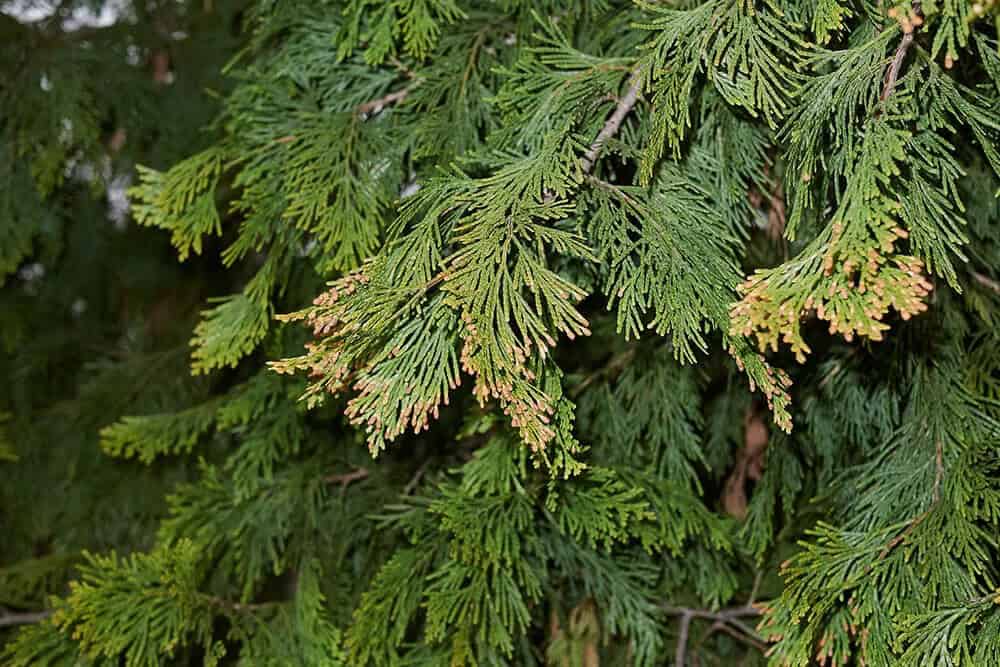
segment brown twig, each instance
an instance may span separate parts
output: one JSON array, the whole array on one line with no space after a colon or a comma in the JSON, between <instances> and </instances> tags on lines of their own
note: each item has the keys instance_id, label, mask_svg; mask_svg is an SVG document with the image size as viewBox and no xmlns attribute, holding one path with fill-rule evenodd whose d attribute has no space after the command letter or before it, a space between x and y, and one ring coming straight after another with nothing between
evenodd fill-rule
<instances>
[{"instance_id":1,"label":"brown twig","mask_svg":"<svg viewBox=\"0 0 1000 667\"><path fill-rule=\"evenodd\" d=\"M912 519L908 523L903 531L887 543L878 556L877 561L883 561L886 556L909 536L927 517L930 513L930 508ZM872 569L873 565L867 569Z\"/></svg>"},{"instance_id":2,"label":"brown twig","mask_svg":"<svg viewBox=\"0 0 1000 667\"><path fill-rule=\"evenodd\" d=\"M625 118L634 107L638 100L642 87L642 73L641 68L637 68L632 74L629 87L624 96L620 98L616 107L585 154L581 162L581 168L584 174L589 174L606 142L617 134Z\"/></svg>"},{"instance_id":3,"label":"brown twig","mask_svg":"<svg viewBox=\"0 0 1000 667\"><path fill-rule=\"evenodd\" d=\"M330 484L340 484L343 488L354 482L366 479L370 475L370 471L366 468L362 467L347 473L333 474L324 477L323 481Z\"/></svg>"},{"instance_id":4,"label":"brown twig","mask_svg":"<svg viewBox=\"0 0 1000 667\"><path fill-rule=\"evenodd\" d=\"M620 185L608 182L592 175L587 175L586 181L596 186L606 190L619 197L630 205L635 208L641 207L628 193L624 191Z\"/></svg>"},{"instance_id":5,"label":"brown twig","mask_svg":"<svg viewBox=\"0 0 1000 667\"><path fill-rule=\"evenodd\" d=\"M411 494L416 488L427 469L432 459L428 458L423 461L423 462L412 477L405 486L401 495L407 496Z\"/></svg>"},{"instance_id":6,"label":"brown twig","mask_svg":"<svg viewBox=\"0 0 1000 667\"><path fill-rule=\"evenodd\" d=\"M895 87L902 65L911 46L914 40L915 34L920 24L918 23L908 26L909 30L905 32L897 47L896 52L891 62L886 74L884 84L880 98L883 102L891 95ZM921 5L919 1L912 2L912 10L914 14L922 20Z\"/></svg>"},{"instance_id":7,"label":"brown twig","mask_svg":"<svg viewBox=\"0 0 1000 667\"><path fill-rule=\"evenodd\" d=\"M386 107L403 101L408 95L414 84L407 87L387 94L383 96L363 103L355 107L355 113L359 115L377 113ZM296 135L286 135L274 140L275 143L287 144L296 140Z\"/></svg>"},{"instance_id":8,"label":"brown twig","mask_svg":"<svg viewBox=\"0 0 1000 667\"><path fill-rule=\"evenodd\" d=\"M904 59L914 39L914 31L905 33L898 46L894 57L887 72L882 92L880 98L883 102L890 96L893 91Z\"/></svg>"},{"instance_id":9,"label":"brown twig","mask_svg":"<svg viewBox=\"0 0 1000 667\"><path fill-rule=\"evenodd\" d=\"M242 613L251 613L255 611L272 608L282 604L282 602L276 601L256 603L241 603L214 596L207 596L207 600L212 606L233 612Z\"/></svg>"},{"instance_id":10,"label":"brown twig","mask_svg":"<svg viewBox=\"0 0 1000 667\"><path fill-rule=\"evenodd\" d=\"M991 290L996 293L1000 294L1000 283L985 275L976 271L972 271L971 274L974 280L981 285Z\"/></svg>"},{"instance_id":11,"label":"brown twig","mask_svg":"<svg viewBox=\"0 0 1000 667\"><path fill-rule=\"evenodd\" d=\"M744 624L730 621L729 624L723 623L717 621L718 629L728 634L737 640L749 644L753 646L764 654L768 649L768 645L756 636L756 633L747 633Z\"/></svg>"},{"instance_id":12,"label":"brown twig","mask_svg":"<svg viewBox=\"0 0 1000 667\"><path fill-rule=\"evenodd\" d=\"M689 613L693 618L709 620L721 620L728 622L733 619L760 617L762 612L756 606L746 605L722 609L718 611L683 607L674 607L667 605L661 607L668 615L682 616Z\"/></svg>"},{"instance_id":13,"label":"brown twig","mask_svg":"<svg viewBox=\"0 0 1000 667\"><path fill-rule=\"evenodd\" d=\"M415 72L406 65L395 56L389 56L388 62L407 77L407 78L412 79L416 78Z\"/></svg>"},{"instance_id":14,"label":"brown twig","mask_svg":"<svg viewBox=\"0 0 1000 667\"><path fill-rule=\"evenodd\" d=\"M642 87L642 69L636 68L632 74L629 87L624 96L618 99L618 103L581 160L581 171L587 177L593 168L606 142L617 134L625 118L634 107L638 100ZM547 189L542 192L542 203L548 203L555 199L555 193Z\"/></svg>"},{"instance_id":15,"label":"brown twig","mask_svg":"<svg viewBox=\"0 0 1000 667\"><path fill-rule=\"evenodd\" d=\"M686 649L690 625L693 615L691 610L685 610L681 617L679 635L675 656L675 667L685 667L686 661Z\"/></svg>"},{"instance_id":16,"label":"brown twig","mask_svg":"<svg viewBox=\"0 0 1000 667\"><path fill-rule=\"evenodd\" d=\"M754 579L748 601L747 606L752 608L761 585L763 578L763 570L757 570Z\"/></svg>"},{"instance_id":17,"label":"brown twig","mask_svg":"<svg viewBox=\"0 0 1000 667\"><path fill-rule=\"evenodd\" d=\"M38 623L50 616L52 612L49 610L45 610L47 611L18 613L6 612L0 615L0 627L10 627L22 625L28 625Z\"/></svg>"},{"instance_id":18,"label":"brown twig","mask_svg":"<svg viewBox=\"0 0 1000 667\"><path fill-rule=\"evenodd\" d=\"M381 97L364 103L359 105L355 108L355 112L359 114L365 114L379 111L386 107L403 101L410 93L412 86L411 86L392 92Z\"/></svg>"},{"instance_id":19,"label":"brown twig","mask_svg":"<svg viewBox=\"0 0 1000 667\"><path fill-rule=\"evenodd\" d=\"M748 643L763 651L767 649L766 644L755 631L744 623L740 619L760 616L761 611L755 607L748 604L743 606L724 609L717 611L680 607L662 606L666 613L673 615L680 616L680 632L675 657L675 667L685 667L686 663L687 645L691 621L695 619L710 620L714 622L707 635L699 643L699 647L709 635L718 630L722 630L744 642Z\"/></svg>"}]
</instances>

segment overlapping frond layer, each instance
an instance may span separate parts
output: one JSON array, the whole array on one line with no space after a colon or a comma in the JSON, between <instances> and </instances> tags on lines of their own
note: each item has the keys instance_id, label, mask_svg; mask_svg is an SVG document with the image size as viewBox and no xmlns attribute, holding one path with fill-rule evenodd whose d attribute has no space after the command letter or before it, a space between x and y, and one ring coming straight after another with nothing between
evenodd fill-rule
<instances>
[{"instance_id":1,"label":"overlapping frond layer","mask_svg":"<svg viewBox=\"0 0 1000 667\"><path fill-rule=\"evenodd\" d=\"M53 15L31 23L0 11L0 370L7 382L0 401L0 662L18 667L193 664L366 666L831 665L984 667L1000 662L1000 472L996 459L1000 429L1000 65L997 2L875 0L395 0L100 2L68 0ZM110 26L78 26L83 7L124 7Z\"/></svg>"}]
</instances>

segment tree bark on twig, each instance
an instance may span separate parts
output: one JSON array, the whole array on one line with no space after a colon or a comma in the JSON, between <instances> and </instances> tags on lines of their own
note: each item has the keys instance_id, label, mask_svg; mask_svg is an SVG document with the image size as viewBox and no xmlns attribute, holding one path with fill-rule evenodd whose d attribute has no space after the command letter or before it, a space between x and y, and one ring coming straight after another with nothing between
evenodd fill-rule
<instances>
[{"instance_id":1,"label":"tree bark on twig","mask_svg":"<svg viewBox=\"0 0 1000 667\"><path fill-rule=\"evenodd\" d=\"M693 619L709 620L714 621L715 626L713 631L721 629L731 635L761 650L766 650L766 642L751 628L740 619L760 616L761 611L755 607L748 604L743 606L727 608L718 611L681 607L663 606L662 608L667 614L680 616L679 636L675 656L675 667L686 667L687 661L687 646L691 623Z\"/></svg>"},{"instance_id":2,"label":"tree bark on twig","mask_svg":"<svg viewBox=\"0 0 1000 667\"><path fill-rule=\"evenodd\" d=\"M893 93L902 65L913 42L917 31L923 20L921 9L921 4L919 0L912 3L912 13L918 20L908 24L908 30L904 27L905 31L887 71L880 99L884 102Z\"/></svg>"},{"instance_id":3,"label":"tree bark on twig","mask_svg":"<svg viewBox=\"0 0 1000 667\"><path fill-rule=\"evenodd\" d=\"M39 623L51 615L51 611L47 610L46 611L17 613L11 612L7 612L0 614L0 627L9 627Z\"/></svg>"},{"instance_id":4,"label":"tree bark on twig","mask_svg":"<svg viewBox=\"0 0 1000 667\"><path fill-rule=\"evenodd\" d=\"M619 101L616 107L585 154L581 162L581 168L584 174L589 174L597 160L605 144L618 133L623 122L638 101L642 86L642 68L637 68L631 75L629 88Z\"/></svg>"},{"instance_id":5,"label":"tree bark on twig","mask_svg":"<svg viewBox=\"0 0 1000 667\"><path fill-rule=\"evenodd\" d=\"M332 484L340 484L342 488L356 481L364 480L370 475L370 471L366 468L361 467L347 473L333 474L324 477L324 482Z\"/></svg>"},{"instance_id":6,"label":"tree bark on twig","mask_svg":"<svg viewBox=\"0 0 1000 667\"><path fill-rule=\"evenodd\" d=\"M356 113L365 114L379 111L388 106L402 102L410 94L411 86L387 94L379 98L371 100L359 105L355 109Z\"/></svg>"}]
</instances>

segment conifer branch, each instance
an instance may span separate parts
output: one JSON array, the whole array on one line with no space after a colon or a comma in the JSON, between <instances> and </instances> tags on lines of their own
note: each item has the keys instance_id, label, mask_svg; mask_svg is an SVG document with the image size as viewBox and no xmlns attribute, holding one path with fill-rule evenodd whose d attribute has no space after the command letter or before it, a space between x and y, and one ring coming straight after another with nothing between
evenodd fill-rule
<instances>
[{"instance_id":1,"label":"conifer branch","mask_svg":"<svg viewBox=\"0 0 1000 667\"><path fill-rule=\"evenodd\" d=\"M44 611L17 613L4 611L0 616L0 627L12 627L22 625L29 625L38 623L49 617L53 613L49 610Z\"/></svg>"},{"instance_id":2,"label":"conifer branch","mask_svg":"<svg viewBox=\"0 0 1000 667\"><path fill-rule=\"evenodd\" d=\"M998 663L997 595L975 578L999 558L1000 478L993 464L1000 419L992 373L1000 358L990 339L1000 280L987 260L994 240L975 214L995 205L990 169L1000 175L1000 62L993 23L1000 3L980 3L974 20L948 3L895 0L872 12L843 1L645 3L625 18L620 3L351 0L297 11L263 2L241 38L222 20L225 41L195 18L211 0L176 0L187 11L138 13L155 34L187 37L145 46L142 78L121 58L134 16L112 28L61 36L82 0L57 0L53 19L20 27L1 15L3 73L26 93L0 101L0 230L0 310L13 312L16 358L0 360L4 374L23 378L25 418L0 411L0 460L24 476L22 505L58 520L65 495L47 493L53 479L72 482L78 528L57 553L0 567L0 602L67 589L58 606L0 605L0 666L33 667L74 656L146 665L183 655L218 659L227 651L253 664L373 664L440 661L596 663L598 640L635 667L768 660L792 667L876 659L903 666ZM102 299L107 277L74 270L90 248L52 258L41 241L77 219L77 157L115 153L120 118L129 118L128 151L137 161L178 153L185 128L210 127L218 141L166 171L141 170L132 192L134 221L166 232L182 259L225 241L222 270L176 273L192 299L245 286L206 309L193 336L195 373L239 367L240 386L189 379L186 345L165 353L175 336L128 345L134 312L156 325L160 289L130 289L146 258L160 266L160 250L112 268L123 299ZM127 87L178 78L187 93L211 87L225 61L234 76L219 113L201 118ZM381 470L360 457L335 461L309 444L330 437L342 446L405 447L434 420L425 455ZM757 412L749 412L738 457L725 448L750 400L743 374L788 431L793 412L807 427L792 445L772 439ZM149 462L151 475L121 476L111 461L73 476L74 456L107 418L101 449ZM262 368L263 355L287 349L273 316L322 291L311 307L280 319L307 324L310 340L298 356ZM130 254L152 230L108 235L102 202L78 207L109 252ZM725 510L749 515L739 531L702 497L718 481L712 470L732 470ZM37 427L59 456L7 462ZM51 316L78 295L87 310L56 339ZM239 444L207 463L187 454L207 437ZM790 345L801 365L793 405L781 346ZM970 291L974 299L929 299L934 281ZM49 417L65 404L86 428L64 430ZM893 326L932 307L917 339ZM19 531L10 554L35 554L31 531ZM305 413L297 399L311 408L342 395L346 409ZM664 576L680 585L670 598L649 598ZM95 530L107 554L77 555ZM354 572L335 567L345 554L373 565ZM881 341L878 365L864 363L872 349L854 337ZM656 563L628 545L679 557ZM622 39L610 45L603 33L621 19ZM161 465L189 480L175 492ZM224 48L208 50L183 51L206 37ZM573 594L545 604L571 578ZM792 550L780 568L764 556ZM198 398L194 408L149 413ZM749 508L745 482L759 481ZM758 248L757 227L774 241ZM591 444L593 466L578 460Z\"/></svg>"},{"instance_id":3,"label":"conifer branch","mask_svg":"<svg viewBox=\"0 0 1000 667\"><path fill-rule=\"evenodd\" d=\"M642 89L642 72L641 67L635 69L630 79L630 85L624 96L621 97L616 107L585 154L581 162L581 168L584 174L589 174L606 142L617 134L626 116L631 112L638 100Z\"/></svg>"},{"instance_id":4,"label":"conifer branch","mask_svg":"<svg viewBox=\"0 0 1000 667\"><path fill-rule=\"evenodd\" d=\"M887 543L879 554L877 561L882 561L886 556L909 536L933 511L940 501L940 487L944 476L943 455L943 445L940 440L936 443L935 452L935 476L932 488L932 501L930 506L924 511L910 520L903 531Z\"/></svg>"}]
</instances>

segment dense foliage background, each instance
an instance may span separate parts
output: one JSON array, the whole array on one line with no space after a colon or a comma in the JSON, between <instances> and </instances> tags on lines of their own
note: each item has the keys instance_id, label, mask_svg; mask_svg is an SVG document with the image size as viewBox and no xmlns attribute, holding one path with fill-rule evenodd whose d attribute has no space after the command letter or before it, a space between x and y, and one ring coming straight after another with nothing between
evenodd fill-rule
<instances>
[{"instance_id":1,"label":"dense foliage background","mask_svg":"<svg viewBox=\"0 0 1000 667\"><path fill-rule=\"evenodd\" d=\"M5 665L797 665L1000 665L1000 209L1000 9L993 1L757 0L630 2L623 0L65 0L0 2L0 464L0 661Z\"/></svg>"}]
</instances>

